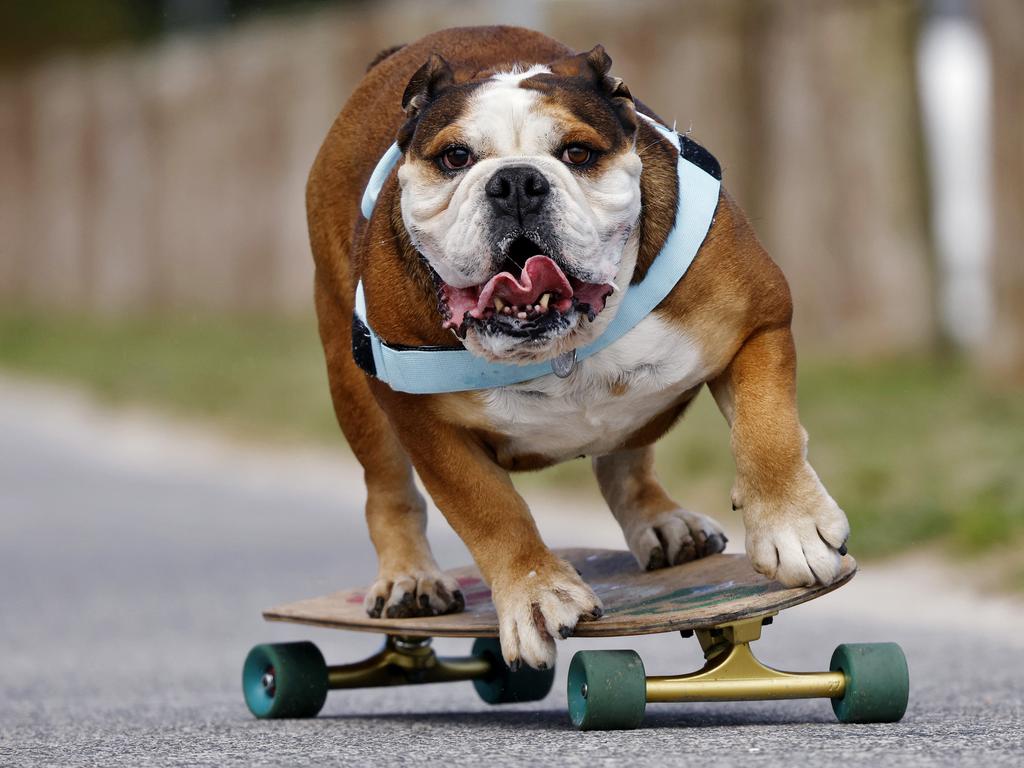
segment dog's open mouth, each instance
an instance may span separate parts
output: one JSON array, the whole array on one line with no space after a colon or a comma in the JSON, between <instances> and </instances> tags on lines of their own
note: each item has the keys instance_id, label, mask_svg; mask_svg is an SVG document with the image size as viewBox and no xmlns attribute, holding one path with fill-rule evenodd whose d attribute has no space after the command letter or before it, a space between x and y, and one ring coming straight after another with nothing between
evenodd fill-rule
<instances>
[{"instance_id":1,"label":"dog's open mouth","mask_svg":"<svg viewBox=\"0 0 1024 768\"><path fill-rule=\"evenodd\" d=\"M461 336L474 324L517 337L537 336L562 325L574 314L586 316L591 322L604 308L606 299L614 291L611 284L586 283L566 275L550 257L539 254L528 257L518 276L507 270L499 272L481 285L458 289L441 281L440 288L442 311L446 317L443 327L453 329Z\"/></svg>"}]
</instances>

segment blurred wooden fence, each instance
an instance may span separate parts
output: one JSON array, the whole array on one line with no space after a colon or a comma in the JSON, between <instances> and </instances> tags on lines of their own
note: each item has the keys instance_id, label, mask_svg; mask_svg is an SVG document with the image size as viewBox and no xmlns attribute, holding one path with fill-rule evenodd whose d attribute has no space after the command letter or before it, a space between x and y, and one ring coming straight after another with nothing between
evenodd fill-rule
<instances>
[{"instance_id":1,"label":"blurred wooden fence","mask_svg":"<svg viewBox=\"0 0 1024 768\"><path fill-rule=\"evenodd\" d=\"M994 377L1024 384L1024 41L1024 3L1005 0L981 0L981 15L990 43L993 70L994 210L995 233L993 259L992 282L995 298L995 318L987 342L980 351L985 364Z\"/></svg>"},{"instance_id":2,"label":"blurred wooden fence","mask_svg":"<svg viewBox=\"0 0 1024 768\"><path fill-rule=\"evenodd\" d=\"M885 353L930 345L935 328L913 67L917 4L912 0L841 0L829 2L739 0L524 2L518 4L401 2L375 3L303 16L262 19L219 34L171 39L154 47L122 50L88 58L64 58L0 79L0 302L117 312L167 309L297 312L310 308L311 263L305 231L303 188L309 165L331 121L376 51L444 26L504 21L538 27L580 49L602 41L635 94L712 149L723 162L727 183L754 219L755 226L794 286L799 343L849 354Z\"/></svg>"}]
</instances>

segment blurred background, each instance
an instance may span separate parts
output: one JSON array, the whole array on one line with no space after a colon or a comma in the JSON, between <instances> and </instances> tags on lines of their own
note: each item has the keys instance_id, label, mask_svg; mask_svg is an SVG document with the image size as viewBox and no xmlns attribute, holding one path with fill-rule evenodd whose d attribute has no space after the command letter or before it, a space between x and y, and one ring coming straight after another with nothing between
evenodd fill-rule
<instances>
[{"instance_id":1,"label":"blurred background","mask_svg":"<svg viewBox=\"0 0 1024 768\"><path fill-rule=\"evenodd\" d=\"M0 375L21 382L57 381L115 406L144 407L248 441L335 449L343 441L331 414L313 313L303 194L306 173L330 123L378 50L443 27L501 22L538 28L581 50L603 42L633 93L718 155L728 185L790 281L795 297L801 407L814 465L853 522L853 553L871 558L923 546L961 563L990 586L1024 590L1024 128L1024 4L1016 0L646 0L386 1L268 0L44 0L0 5ZM680 501L728 520L732 467L725 424L707 396L659 448L660 473ZM521 479L530 488L601 504L584 460Z\"/></svg>"}]
</instances>

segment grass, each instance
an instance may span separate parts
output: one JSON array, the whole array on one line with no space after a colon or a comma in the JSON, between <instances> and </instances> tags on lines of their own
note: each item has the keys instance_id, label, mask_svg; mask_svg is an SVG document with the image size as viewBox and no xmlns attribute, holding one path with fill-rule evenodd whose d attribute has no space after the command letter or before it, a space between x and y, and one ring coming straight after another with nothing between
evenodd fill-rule
<instances>
[{"instance_id":1,"label":"grass","mask_svg":"<svg viewBox=\"0 0 1024 768\"><path fill-rule=\"evenodd\" d=\"M963 361L904 359L856 366L803 360L800 371L801 417L811 436L810 457L824 482L849 515L854 533L850 544L859 556L886 556L919 544L937 543L964 557L1010 559L1015 579L1024 589L1024 568L1014 546L1024 542L1024 393L991 390L977 380ZM204 316L141 317L129 321L0 311L0 368L82 386L106 402L144 405L214 424L246 437L339 443L340 437L330 409L322 356L312 318L281 319ZM727 519L732 469L727 430L710 397L703 393L680 426L658 445L658 468L667 487L680 502ZM527 487L593 488L588 461L579 460L521 479Z\"/></svg>"},{"instance_id":2,"label":"grass","mask_svg":"<svg viewBox=\"0 0 1024 768\"><path fill-rule=\"evenodd\" d=\"M0 367L84 387L105 403L152 405L172 414L204 420L247 437L328 440L338 440L340 435L332 416L321 351L313 318L292 319L190 315L112 319L92 316L56 316L37 313L0 311Z\"/></svg>"}]
</instances>

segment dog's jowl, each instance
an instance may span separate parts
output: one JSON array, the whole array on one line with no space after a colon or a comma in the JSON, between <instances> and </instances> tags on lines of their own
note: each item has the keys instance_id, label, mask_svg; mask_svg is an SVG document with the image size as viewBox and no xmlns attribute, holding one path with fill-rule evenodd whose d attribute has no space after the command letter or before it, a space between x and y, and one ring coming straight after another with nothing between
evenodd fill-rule
<instances>
[{"instance_id":1,"label":"dog's jowl","mask_svg":"<svg viewBox=\"0 0 1024 768\"><path fill-rule=\"evenodd\" d=\"M806 460L807 438L797 415L790 296L785 280L724 188L711 153L673 132L618 79L602 46L580 54L537 32L505 27L450 29L393 50L372 65L328 133L311 172L307 192L309 228L316 265L315 297L333 400L340 425L365 471L368 529L379 558L379 571L364 606L371 615L410 616L458 611L464 605L458 584L442 574L425 537L425 504L413 481L413 470L469 549L492 589L506 661L544 667L554 663L555 640L602 613L600 602L574 569L548 551L508 473L589 455L600 489L641 568L661 568L713 554L725 548L726 537L714 519L681 507L661 488L653 472L653 443L675 423L705 383L730 426L737 473L731 501L744 517L747 553L757 570L788 585L828 584L837 578L849 524ZM701 225L701 189L711 196Z\"/></svg>"}]
</instances>

